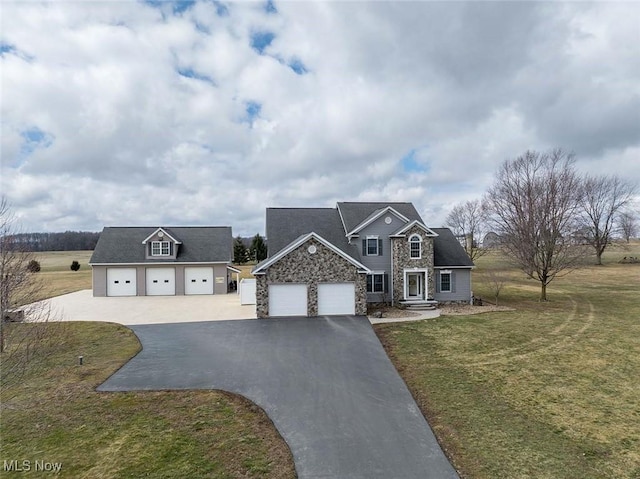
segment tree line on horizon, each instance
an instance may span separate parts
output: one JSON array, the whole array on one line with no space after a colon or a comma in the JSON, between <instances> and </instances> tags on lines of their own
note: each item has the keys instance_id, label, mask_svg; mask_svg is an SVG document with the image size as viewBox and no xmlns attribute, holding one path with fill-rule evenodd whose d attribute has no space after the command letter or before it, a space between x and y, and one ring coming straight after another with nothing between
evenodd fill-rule
<instances>
[{"instance_id":1,"label":"tree line on horizon","mask_svg":"<svg viewBox=\"0 0 640 479\"><path fill-rule=\"evenodd\" d=\"M15 233L11 235L10 241L5 242L7 246L17 250L32 252L57 251L70 251L93 250L97 243L100 233L98 232L74 231L64 231L66 232L24 233Z\"/></svg>"}]
</instances>

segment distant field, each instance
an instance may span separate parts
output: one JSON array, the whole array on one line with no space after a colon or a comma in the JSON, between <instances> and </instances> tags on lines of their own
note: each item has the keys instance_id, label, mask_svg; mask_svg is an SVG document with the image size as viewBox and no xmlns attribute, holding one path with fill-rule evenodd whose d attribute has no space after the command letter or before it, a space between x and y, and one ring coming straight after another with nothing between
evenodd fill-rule
<instances>
[{"instance_id":1,"label":"distant field","mask_svg":"<svg viewBox=\"0 0 640 479\"><path fill-rule=\"evenodd\" d=\"M85 289L91 289L92 285L91 268L88 264L92 251L63 251L59 252L42 252L34 253L35 257L40 263L41 267L41 272L36 275L42 284L41 293L37 299L44 299ZM78 261L81 266L80 270L75 272L70 270L70 266L73 260Z\"/></svg>"},{"instance_id":2,"label":"distant field","mask_svg":"<svg viewBox=\"0 0 640 479\"><path fill-rule=\"evenodd\" d=\"M417 323L377 325L375 329L443 446L464 478L484 479L545 478L552 479L615 478L640 479L640 264L619 264L624 256L640 257L640 242L629 245L616 245L604 254L604 266L594 266L595 257L586 261L589 265L551 283L548 290L549 303L538 302L540 284L527 278L497 253L481 257L473 274L475 294L487 299L492 296L482 277L489 269L500 270L509 280L500 296L500 304L513 307L516 311L463 316L447 316Z\"/></svg>"}]
</instances>

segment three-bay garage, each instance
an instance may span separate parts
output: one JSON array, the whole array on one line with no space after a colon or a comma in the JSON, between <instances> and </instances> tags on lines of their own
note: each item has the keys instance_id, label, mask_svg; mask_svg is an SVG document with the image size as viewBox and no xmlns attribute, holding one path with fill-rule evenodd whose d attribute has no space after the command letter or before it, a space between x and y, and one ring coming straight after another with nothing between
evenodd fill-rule
<instances>
[{"instance_id":1,"label":"three-bay garage","mask_svg":"<svg viewBox=\"0 0 640 479\"><path fill-rule=\"evenodd\" d=\"M146 268L146 295L152 296L171 295L176 295L176 276L175 267L167 267L149 268Z\"/></svg>"}]
</instances>

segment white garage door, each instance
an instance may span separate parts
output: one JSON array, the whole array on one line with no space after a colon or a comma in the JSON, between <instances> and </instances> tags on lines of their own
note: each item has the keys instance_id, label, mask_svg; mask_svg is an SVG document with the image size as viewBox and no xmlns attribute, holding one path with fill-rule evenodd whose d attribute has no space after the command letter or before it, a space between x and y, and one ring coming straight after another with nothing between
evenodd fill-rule
<instances>
[{"instance_id":1,"label":"white garage door","mask_svg":"<svg viewBox=\"0 0 640 479\"><path fill-rule=\"evenodd\" d=\"M214 294L214 284L213 267L185 267L185 295L209 295Z\"/></svg>"},{"instance_id":2,"label":"white garage door","mask_svg":"<svg viewBox=\"0 0 640 479\"><path fill-rule=\"evenodd\" d=\"M135 296L137 292L136 287L136 268L107 268L107 296Z\"/></svg>"},{"instance_id":3,"label":"white garage door","mask_svg":"<svg viewBox=\"0 0 640 479\"><path fill-rule=\"evenodd\" d=\"M326 283L318 285L318 315L355 315L355 287L354 283Z\"/></svg>"},{"instance_id":4,"label":"white garage door","mask_svg":"<svg viewBox=\"0 0 640 479\"><path fill-rule=\"evenodd\" d=\"M165 268L146 268L146 295L175 295L175 267L169 267Z\"/></svg>"},{"instance_id":5,"label":"white garage door","mask_svg":"<svg viewBox=\"0 0 640 479\"><path fill-rule=\"evenodd\" d=\"M307 316L307 285L303 284L282 284L278 285L269 285L269 316Z\"/></svg>"}]
</instances>

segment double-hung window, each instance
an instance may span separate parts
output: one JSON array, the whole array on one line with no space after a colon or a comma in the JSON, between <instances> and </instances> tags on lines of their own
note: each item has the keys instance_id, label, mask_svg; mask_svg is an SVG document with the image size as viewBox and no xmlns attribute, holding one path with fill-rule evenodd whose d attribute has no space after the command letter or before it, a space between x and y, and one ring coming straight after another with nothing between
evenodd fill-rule
<instances>
[{"instance_id":1,"label":"double-hung window","mask_svg":"<svg viewBox=\"0 0 640 479\"><path fill-rule=\"evenodd\" d=\"M379 254L379 247L378 237L367 237L366 242L366 252L367 256L378 256Z\"/></svg>"},{"instance_id":2,"label":"double-hung window","mask_svg":"<svg viewBox=\"0 0 640 479\"><path fill-rule=\"evenodd\" d=\"M440 275L440 291L443 292L451 292L451 272L441 272Z\"/></svg>"},{"instance_id":3,"label":"double-hung window","mask_svg":"<svg viewBox=\"0 0 640 479\"><path fill-rule=\"evenodd\" d=\"M384 274L368 274L367 277L367 293L381 293L385 292L385 287Z\"/></svg>"},{"instance_id":4,"label":"double-hung window","mask_svg":"<svg viewBox=\"0 0 640 479\"><path fill-rule=\"evenodd\" d=\"M422 240L419 235L412 235L409 240L410 250L410 258L415 259L421 259L421 246Z\"/></svg>"},{"instance_id":5,"label":"double-hung window","mask_svg":"<svg viewBox=\"0 0 640 479\"><path fill-rule=\"evenodd\" d=\"M170 256L171 252L170 242L166 241L153 241L151 245L151 256Z\"/></svg>"}]
</instances>

